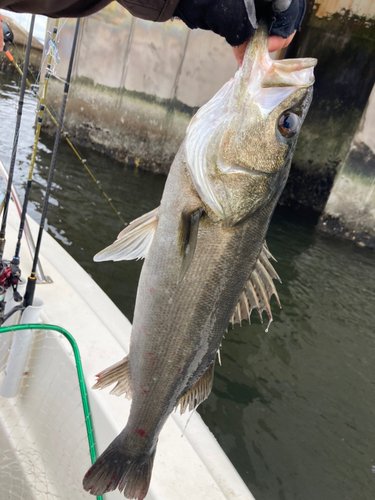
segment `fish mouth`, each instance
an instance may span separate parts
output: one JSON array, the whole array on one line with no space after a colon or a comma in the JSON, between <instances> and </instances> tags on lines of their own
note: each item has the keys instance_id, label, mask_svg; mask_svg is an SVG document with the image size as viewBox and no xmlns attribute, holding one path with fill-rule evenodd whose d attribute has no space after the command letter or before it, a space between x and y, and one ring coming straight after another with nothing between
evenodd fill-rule
<instances>
[{"instance_id":1,"label":"fish mouth","mask_svg":"<svg viewBox=\"0 0 375 500\"><path fill-rule=\"evenodd\" d=\"M308 88L314 84L315 80L313 72L318 60L314 58L303 58L301 59L289 59L274 61L266 73L261 83L261 88L283 87Z\"/></svg>"},{"instance_id":2,"label":"fish mouth","mask_svg":"<svg viewBox=\"0 0 375 500\"><path fill-rule=\"evenodd\" d=\"M268 52L267 43L268 38L266 25L261 25L255 34L250 40L245 54L238 91L242 87L247 87L251 94L262 88L288 87L301 88L307 88L313 85L315 80L313 70L317 63L317 58L302 58L292 59L272 60Z\"/></svg>"}]
</instances>

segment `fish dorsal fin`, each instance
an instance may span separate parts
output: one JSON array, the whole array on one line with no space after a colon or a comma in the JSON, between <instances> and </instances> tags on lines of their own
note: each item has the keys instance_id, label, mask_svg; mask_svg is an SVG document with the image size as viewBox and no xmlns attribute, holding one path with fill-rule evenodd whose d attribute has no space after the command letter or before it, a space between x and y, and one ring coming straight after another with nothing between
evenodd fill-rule
<instances>
[{"instance_id":1,"label":"fish dorsal fin","mask_svg":"<svg viewBox=\"0 0 375 500\"><path fill-rule=\"evenodd\" d=\"M92 388L95 389L103 389L115 383L116 383L115 387L109 393L118 396L125 395L126 399L131 399L132 395L130 380L130 373L128 359L128 355L124 359L118 362L96 375L96 382Z\"/></svg>"},{"instance_id":2,"label":"fish dorsal fin","mask_svg":"<svg viewBox=\"0 0 375 500\"><path fill-rule=\"evenodd\" d=\"M125 260L140 259L145 258L150 247L158 224L158 216L159 206L152 211L143 215L130 223L125 229L120 232L116 241L112 244L94 256L94 261L98 262L110 260L116 261Z\"/></svg>"},{"instance_id":3,"label":"fish dorsal fin","mask_svg":"<svg viewBox=\"0 0 375 500\"><path fill-rule=\"evenodd\" d=\"M179 278L179 282L183 279L192 262L195 251L198 235L199 223L204 209L200 208L190 213L182 213L179 230L179 247L182 258L182 261Z\"/></svg>"},{"instance_id":4,"label":"fish dorsal fin","mask_svg":"<svg viewBox=\"0 0 375 500\"><path fill-rule=\"evenodd\" d=\"M275 260L269 251L265 242L250 278L245 285L230 321L233 325L237 323L241 324L241 320L246 320L250 323L251 310L255 309L258 311L262 324L263 322L262 314L265 310L269 318L269 322L266 331L273 320L270 304L270 299L274 294L280 309L281 306L278 294L272 279L276 279L281 282L279 277L269 260L270 259Z\"/></svg>"},{"instance_id":5,"label":"fish dorsal fin","mask_svg":"<svg viewBox=\"0 0 375 500\"><path fill-rule=\"evenodd\" d=\"M193 410L206 399L207 399L211 391L213 383L214 373L214 362L213 362L198 381L180 398L176 405L176 409L180 404L180 413L183 414L187 410L192 411Z\"/></svg>"}]
</instances>

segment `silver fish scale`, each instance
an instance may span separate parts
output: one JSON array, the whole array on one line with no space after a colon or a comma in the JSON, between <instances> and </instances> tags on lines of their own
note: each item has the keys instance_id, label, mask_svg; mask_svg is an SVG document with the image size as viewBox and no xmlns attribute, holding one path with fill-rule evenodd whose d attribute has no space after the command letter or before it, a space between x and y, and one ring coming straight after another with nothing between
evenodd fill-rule
<instances>
[{"instance_id":1,"label":"silver fish scale","mask_svg":"<svg viewBox=\"0 0 375 500\"><path fill-rule=\"evenodd\" d=\"M244 223L236 227L224 229L220 223L213 224L203 220L200 226L194 258L190 268L181 283L177 283L181 262L177 244L179 225L178 214L188 207L193 210L201 203L184 166L184 151L182 147L172 167L166 186L159 213L159 226L143 269L138 289L136 310L133 323L132 340L129 358L133 395L133 401L128 427L140 426L148 432L149 440L135 438L136 445L150 446L163 424L182 394L196 382L213 361L239 297L260 253L274 203L270 204Z\"/></svg>"}]
</instances>

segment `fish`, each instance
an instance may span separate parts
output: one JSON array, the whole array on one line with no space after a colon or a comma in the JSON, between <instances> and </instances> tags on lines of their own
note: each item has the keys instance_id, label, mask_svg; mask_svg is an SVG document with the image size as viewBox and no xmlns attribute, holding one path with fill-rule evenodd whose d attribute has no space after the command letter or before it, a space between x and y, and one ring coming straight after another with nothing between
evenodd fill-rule
<instances>
[{"instance_id":1,"label":"fish","mask_svg":"<svg viewBox=\"0 0 375 500\"><path fill-rule=\"evenodd\" d=\"M181 413L195 408L209 396L213 381L215 360L228 325L250 320L251 310L266 311L271 322L270 298L274 295L279 303L273 280L279 278L271 262L272 258L265 239L273 212L287 179L298 136L312 98L316 59L309 58L272 61L267 50L267 33L265 28L259 28L248 45L242 66L235 75L191 120L184 140L172 164L159 207L129 224L119 235L115 242L95 256L95 261L145 258L138 286L130 344L129 356L98 374L94 388L101 389L114 385L111 394L132 399L129 419L124 429L109 445L87 472L83 480L83 488L95 496L118 489L129 499L143 500L148 492L159 434L172 411L179 406Z\"/></svg>"}]
</instances>

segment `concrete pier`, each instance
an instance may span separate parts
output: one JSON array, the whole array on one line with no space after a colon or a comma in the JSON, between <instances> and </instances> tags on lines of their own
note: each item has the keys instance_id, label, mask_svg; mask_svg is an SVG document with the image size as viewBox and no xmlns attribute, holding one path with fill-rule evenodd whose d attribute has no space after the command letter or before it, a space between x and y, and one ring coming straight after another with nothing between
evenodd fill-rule
<instances>
[{"instance_id":1,"label":"concrete pier","mask_svg":"<svg viewBox=\"0 0 375 500\"><path fill-rule=\"evenodd\" d=\"M336 178L323 214L319 223L319 228L323 231L357 242L361 246L369 246L375 249L375 87L374 85L369 101L353 139L347 156Z\"/></svg>"},{"instance_id":2,"label":"concrete pier","mask_svg":"<svg viewBox=\"0 0 375 500\"><path fill-rule=\"evenodd\" d=\"M368 0L342 0L338 1L326 0L307 0L307 10L302 28L287 51L286 57L316 57L318 61L315 71L314 98L302 130L293 161L291 173L282 198L283 203L300 204L322 212L327 201L335 178L347 156L352 141L366 106L375 81L375 2Z\"/></svg>"}]
</instances>

